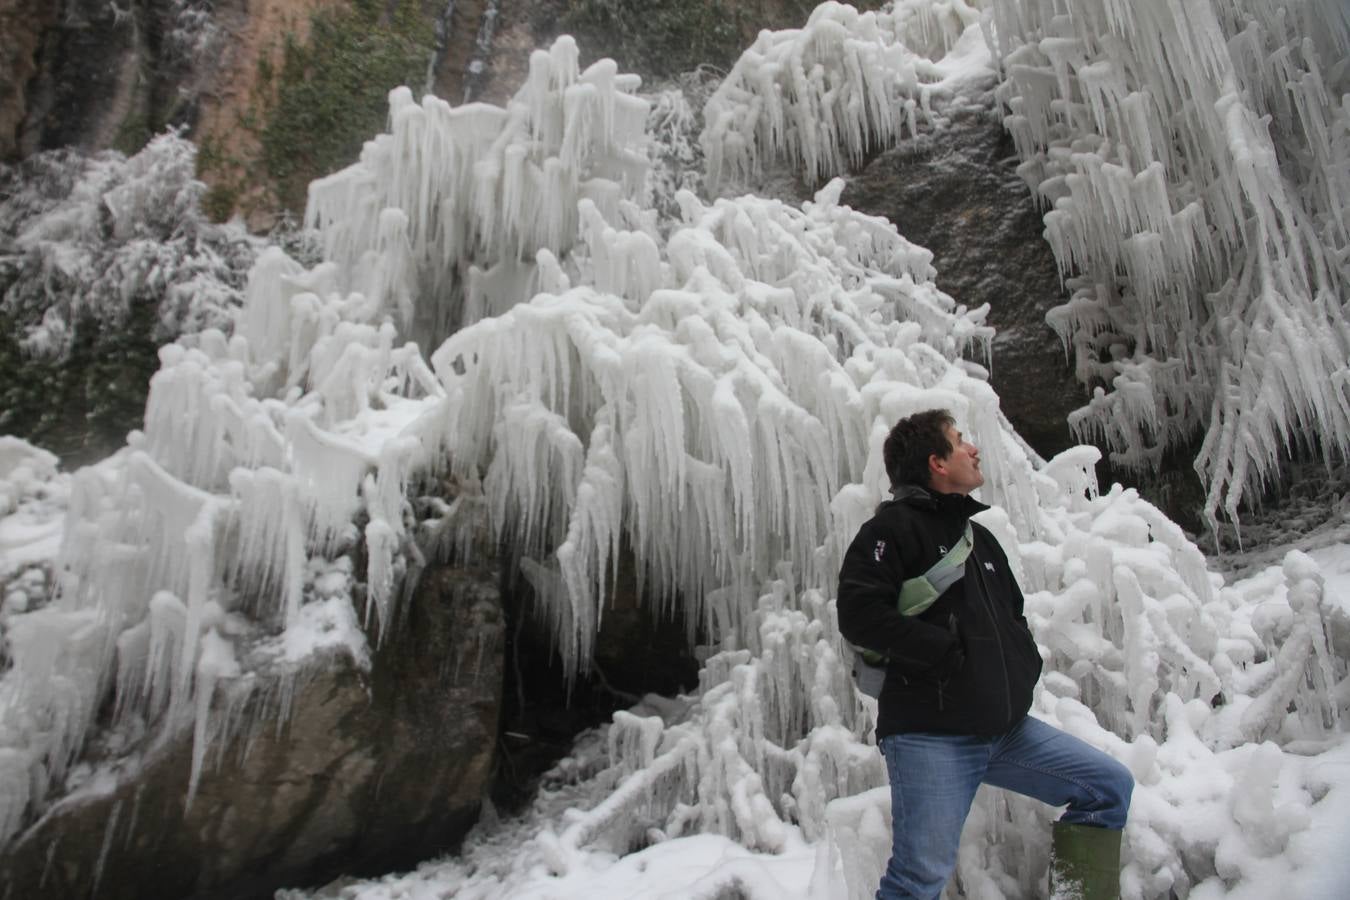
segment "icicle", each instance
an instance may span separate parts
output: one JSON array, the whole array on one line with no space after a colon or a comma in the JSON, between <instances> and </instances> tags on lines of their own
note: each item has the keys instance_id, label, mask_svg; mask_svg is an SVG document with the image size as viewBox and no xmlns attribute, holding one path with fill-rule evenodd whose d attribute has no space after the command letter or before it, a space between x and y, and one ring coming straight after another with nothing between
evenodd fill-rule
<instances>
[{"instance_id":1,"label":"icicle","mask_svg":"<svg viewBox=\"0 0 1350 900\"><path fill-rule=\"evenodd\" d=\"M290 298L300 291L300 285L294 280L304 272L303 267L289 258L280 248L271 247L261 255L250 273L240 329L242 334L248 341L255 359L264 360L284 359L290 338L291 320Z\"/></svg>"},{"instance_id":2,"label":"icicle","mask_svg":"<svg viewBox=\"0 0 1350 900\"><path fill-rule=\"evenodd\" d=\"M236 577L245 590L262 599L272 598L272 606L263 605L259 610L261 618L268 619L280 613L282 622L290 622L298 611L302 599L306 529L302 504L294 479L282 472L268 468L251 471L239 467L231 473L230 481L233 495L239 500L238 532L239 546L235 563Z\"/></svg>"},{"instance_id":3,"label":"icicle","mask_svg":"<svg viewBox=\"0 0 1350 900\"><path fill-rule=\"evenodd\" d=\"M420 314L413 307L417 289L430 284L449 294L473 265L484 271L531 257L540 249L564 253L576 239L578 200L582 197L636 197L647 165L640 145L648 104L634 95L637 83L615 75L612 62L598 64L578 74L576 42L565 36L531 58L529 78L505 110L477 103L453 108L430 96L418 108L404 88L390 93L391 133L366 144L360 163L313 183L305 223L318 231L327 258L343 262L346 284L396 312L402 326L441 318L456 326L461 316ZM486 312L481 303L467 311L466 322ZM445 332L433 324L429 342L440 341Z\"/></svg>"},{"instance_id":4,"label":"icicle","mask_svg":"<svg viewBox=\"0 0 1350 900\"><path fill-rule=\"evenodd\" d=\"M195 796L208 746L210 713L218 682L223 679L239 677L241 670L234 653L233 646L213 628L204 635L201 645L200 657L196 665L194 691L196 700L191 768L185 803L189 809Z\"/></svg>"},{"instance_id":5,"label":"icicle","mask_svg":"<svg viewBox=\"0 0 1350 900\"><path fill-rule=\"evenodd\" d=\"M0 840L8 841L10 837L20 830L32 799L32 783L34 779L31 756L21 750L7 747L0 749Z\"/></svg>"},{"instance_id":6,"label":"icicle","mask_svg":"<svg viewBox=\"0 0 1350 900\"><path fill-rule=\"evenodd\" d=\"M358 506L360 485L365 473L377 463L360 445L319 429L310 417L298 412L288 414L286 432L292 447L294 471L308 506L308 534L328 555L343 540Z\"/></svg>"},{"instance_id":7,"label":"icicle","mask_svg":"<svg viewBox=\"0 0 1350 900\"><path fill-rule=\"evenodd\" d=\"M95 866L92 882L91 892L96 892L101 880L123 805L120 799L114 802L112 810L105 825L103 839Z\"/></svg>"}]
</instances>

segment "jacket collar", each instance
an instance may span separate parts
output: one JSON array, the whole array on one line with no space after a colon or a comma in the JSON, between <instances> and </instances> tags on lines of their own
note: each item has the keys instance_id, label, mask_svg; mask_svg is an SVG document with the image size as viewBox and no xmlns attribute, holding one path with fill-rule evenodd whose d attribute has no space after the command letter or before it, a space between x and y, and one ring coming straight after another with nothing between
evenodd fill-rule
<instances>
[{"instance_id":1,"label":"jacket collar","mask_svg":"<svg viewBox=\"0 0 1350 900\"><path fill-rule=\"evenodd\" d=\"M913 483L905 483L891 486L892 502L897 502L918 508L931 510L944 514L957 516L964 520L990 507L967 495L937 493L924 486Z\"/></svg>"}]
</instances>

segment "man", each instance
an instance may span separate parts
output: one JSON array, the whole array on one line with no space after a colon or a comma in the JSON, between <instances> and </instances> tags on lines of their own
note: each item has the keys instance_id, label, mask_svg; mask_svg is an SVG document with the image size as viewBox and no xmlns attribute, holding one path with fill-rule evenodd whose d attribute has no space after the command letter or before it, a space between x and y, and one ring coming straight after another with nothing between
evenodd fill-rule
<instances>
[{"instance_id":1,"label":"man","mask_svg":"<svg viewBox=\"0 0 1350 900\"><path fill-rule=\"evenodd\" d=\"M987 783L1068 808L1055 825L1051 893L1093 900L1119 897L1119 841L1134 783L1127 768L1086 743L1027 715L1042 662L1023 613L1023 597L1001 547L991 533L968 518L987 507L969 496L983 484L979 451L956 430L952 415L941 409L917 413L897 422L882 450L893 494L860 529L842 563L837 605L840 630L847 641L885 657L885 683L879 697L877 735L892 786L893 851L876 896L878 900L935 900L954 869L961 829L980 782ZM898 610L903 584L915 578L946 583L937 575L944 557L956 582L941 590L919 583L931 605L910 603L912 584L905 588L907 615Z\"/></svg>"}]
</instances>

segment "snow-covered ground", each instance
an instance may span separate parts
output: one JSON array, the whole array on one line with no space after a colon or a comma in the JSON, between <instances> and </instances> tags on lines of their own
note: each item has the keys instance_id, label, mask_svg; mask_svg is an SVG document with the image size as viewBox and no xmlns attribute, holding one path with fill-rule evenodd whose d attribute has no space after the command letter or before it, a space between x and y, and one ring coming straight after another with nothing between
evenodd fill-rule
<instances>
[{"instance_id":1,"label":"snow-covered ground","mask_svg":"<svg viewBox=\"0 0 1350 900\"><path fill-rule=\"evenodd\" d=\"M1318 565L1322 572L1325 580L1327 596L1331 605L1340 610L1347 620L1350 621L1350 553L1347 549L1350 545L1346 543L1338 543L1312 550L1308 554Z\"/></svg>"}]
</instances>

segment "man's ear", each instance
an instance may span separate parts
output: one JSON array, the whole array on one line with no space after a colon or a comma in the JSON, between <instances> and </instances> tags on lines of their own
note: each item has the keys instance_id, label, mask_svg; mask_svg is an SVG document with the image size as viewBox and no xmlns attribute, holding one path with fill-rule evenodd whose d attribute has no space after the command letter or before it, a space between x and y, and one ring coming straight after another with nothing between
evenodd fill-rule
<instances>
[{"instance_id":1,"label":"man's ear","mask_svg":"<svg viewBox=\"0 0 1350 900\"><path fill-rule=\"evenodd\" d=\"M930 454L928 461L928 466L930 474L944 475L946 468L944 459L936 454Z\"/></svg>"}]
</instances>

